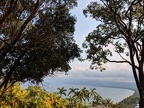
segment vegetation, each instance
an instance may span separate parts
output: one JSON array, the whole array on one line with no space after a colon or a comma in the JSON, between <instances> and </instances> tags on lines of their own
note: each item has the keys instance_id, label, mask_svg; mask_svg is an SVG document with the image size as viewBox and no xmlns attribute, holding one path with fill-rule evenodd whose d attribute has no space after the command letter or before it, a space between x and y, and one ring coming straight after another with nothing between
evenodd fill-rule
<instances>
[{"instance_id":1,"label":"vegetation","mask_svg":"<svg viewBox=\"0 0 144 108\"><path fill-rule=\"evenodd\" d=\"M140 96L140 108L144 108L144 55L144 4L143 0L101 0L97 2L91 2L84 11L83 11L86 17L89 16L95 19L99 22L99 24L93 32L89 33L89 34L86 38L85 42L83 43L83 47L86 48L87 58L85 58L92 61L91 69L100 69L101 71L106 69L102 67L103 64L108 62L121 63L125 63L131 66L132 70L137 86ZM116 55L116 53L119 57L117 59L111 56Z\"/></svg>"},{"instance_id":2,"label":"vegetation","mask_svg":"<svg viewBox=\"0 0 144 108\"><path fill-rule=\"evenodd\" d=\"M104 106L107 108L125 108L127 107L122 107L121 102L120 104L116 104L110 99L104 99L97 93L95 88L90 90L87 90L85 87L81 89L75 88L69 88L69 92L65 92L67 91L63 86L62 88L58 88L58 92L47 92L47 91L42 89L40 86L30 86L26 89L22 89L19 83L14 84L14 85L7 89L7 93L3 95L0 99L0 107L3 108L25 108L86 108L95 107ZM66 96L65 98L61 98L64 96Z\"/></svg>"},{"instance_id":3,"label":"vegetation","mask_svg":"<svg viewBox=\"0 0 144 108\"><path fill-rule=\"evenodd\" d=\"M133 95L126 98L117 104L120 106L123 106L125 108L134 108L139 102L139 95L138 91L135 91L135 93Z\"/></svg>"},{"instance_id":4,"label":"vegetation","mask_svg":"<svg viewBox=\"0 0 144 108\"><path fill-rule=\"evenodd\" d=\"M5 91L8 87L8 83L10 86L16 82L24 82L29 81L37 83L41 82L45 76L50 75L57 71L61 72L67 72L70 68L69 64L74 58L78 58L80 55L80 50L75 42L73 38L73 34L75 30L74 26L76 21L76 18L70 14L70 10L75 6L77 6L76 0L19 0L4 0L0 2L0 92L1 90ZM4 93L0 94L1 95Z\"/></svg>"},{"instance_id":5,"label":"vegetation","mask_svg":"<svg viewBox=\"0 0 144 108\"><path fill-rule=\"evenodd\" d=\"M81 50L78 47L73 38L73 34L75 30L74 26L76 21L76 18L70 14L70 10L77 5L77 0L4 0L0 2L0 108L20 108L18 107L26 108L87 108L91 107L104 106L108 108L123 108L128 107L133 100L126 99L127 102L123 101L118 104L114 104L110 99L103 99L100 95L96 93L95 89L87 90L85 87L80 90L77 88L70 88L68 95L65 88L58 88L59 92L55 93L50 93L38 86L30 86L26 89L22 89L20 85L16 82L23 82L30 81L34 83L42 82L44 77L48 75L53 75L55 71L66 72L70 69L69 63L76 58L79 58ZM128 63L132 68L134 76L140 96L140 108L144 108L144 73L143 69L144 63L144 25L143 21L144 17L144 5L143 0L99 0L102 2L93 2L83 11L86 16L90 14L90 16L101 22L93 32L88 35L83 45L84 48L87 48L87 59L92 61L91 68L103 70L102 64L107 62L124 63ZM111 59L115 52L120 56L121 60L111 60ZM63 94L67 98L62 98ZM114 50L109 49L112 46Z\"/></svg>"},{"instance_id":6,"label":"vegetation","mask_svg":"<svg viewBox=\"0 0 144 108\"><path fill-rule=\"evenodd\" d=\"M60 97L59 97L57 93L48 93L45 89L44 91L41 87L37 86L30 86L26 89L22 89L19 84L16 84L14 85L10 88L8 89L6 94L4 94L0 99L0 103L1 101L0 106L2 108L58 108L63 107L61 108L66 108L66 106L68 102L67 100Z\"/></svg>"}]
</instances>

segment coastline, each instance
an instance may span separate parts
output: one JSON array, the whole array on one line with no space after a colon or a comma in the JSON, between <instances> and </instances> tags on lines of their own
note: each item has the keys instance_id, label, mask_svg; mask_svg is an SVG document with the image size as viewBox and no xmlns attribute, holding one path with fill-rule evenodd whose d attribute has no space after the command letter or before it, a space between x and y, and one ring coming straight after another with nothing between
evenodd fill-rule
<instances>
[{"instance_id":1,"label":"coastline","mask_svg":"<svg viewBox=\"0 0 144 108\"><path fill-rule=\"evenodd\" d=\"M57 88L66 87L64 88L68 90L67 92L70 90L68 89L72 87L82 89L84 87L85 87L89 90L92 88L96 88L96 92L101 95L104 99L108 99L109 98L115 103L117 103L130 96L133 95L134 91L134 90L126 88L119 87L107 86L101 86L93 85L95 86L90 85L86 85L82 84L84 85L79 84L81 85L77 84L58 84L60 85L55 85L57 86L51 85L50 87L46 88L45 89L50 92L56 92L57 90Z\"/></svg>"},{"instance_id":2,"label":"coastline","mask_svg":"<svg viewBox=\"0 0 144 108\"><path fill-rule=\"evenodd\" d=\"M130 96L124 99L117 104L121 105L129 105L128 108L134 108L139 102L139 95L138 90L134 92L133 95Z\"/></svg>"},{"instance_id":3,"label":"coastline","mask_svg":"<svg viewBox=\"0 0 144 108\"><path fill-rule=\"evenodd\" d=\"M97 85L95 86L100 87L113 88L124 89L128 90L137 91L136 88L125 87L121 87L111 86L103 86Z\"/></svg>"},{"instance_id":4,"label":"coastline","mask_svg":"<svg viewBox=\"0 0 144 108\"><path fill-rule=\"evenodd\" d=\"M92 88L96 88L96 92L102 96L104 98L108 98L112 99L112 101L116 103L120 102L126 98L132 95L133 95L136 90L136 87L132 85L135 85L133 84L117 82L112 82L114 83L109 82L105 83L106 82L99 83L98 81L94 82L83 81L65 82L61 82L60 80L54 79L56 80L47 81L46 79L42 85L41 84L39 85L43 87L43 88L49 92L56 92L57 90L57 88L61 88L64 87L68 90L72 87L81 89L81 88L85 87L90 90ZM24 88L28 86L29 84L27 83L25 87Z\"/></svg>"},{"instance_id":5,"label":"coastline","mask_svg":"<svg viewBox=\"0 0 144 108\"><path fill-rule=\"evenodd\" d=\"M114 89L125 90L129 90L133 92L128 95L124 97L122 97L124 98L114 103L118 103L131 96L135 94L136 92L137 94L137 90L135 89L123 87L119 87L109 86L96 86L99 87L107 88Z\"/></svg>"},{"instance_id":6,"label":"coastline","mask_svg":"<svg viewBox=\"0 0 144 108\"><path fill-rule=\"evenodd\" d=\"M107 85L109 86L104 86L96 85L96 87L100 87L109 88L122 89L134 91L133 92L131 95L127 96L120 101L116 103L118 103L121 102L126 99L138 93L138 91L136 87L125 87L113 86Z\"/></svg>"}]
</instances>

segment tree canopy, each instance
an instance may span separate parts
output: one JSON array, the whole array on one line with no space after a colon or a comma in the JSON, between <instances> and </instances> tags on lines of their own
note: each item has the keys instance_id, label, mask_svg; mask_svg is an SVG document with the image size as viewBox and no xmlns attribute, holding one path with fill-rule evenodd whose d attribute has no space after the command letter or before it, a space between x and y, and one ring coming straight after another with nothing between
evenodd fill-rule
<instances>
[{"instance_id":1,"label":"tree canopy","mask_svg":"<svg viewBox=\"0 0 144 108\"><path fill-rule=\"evenodd\" d=\"M0 88L6 87L8 83L12 84L18 81L24 82L26 81L37 82L41 82L45 76L52 74L57 71L67 72L70 68L69 63L75 58L80 57L80 53L81 51L78 47L73 38L73 34L75 30L75 26L76 18L70 14L70 10L75 6L77 6L77 0L68 0L70 1L64 0L6 0L4 1L0 1Z\"/></svg>"},{"instance_id":2,"label":"tree canopy","mask_svg":"<svg viewBox=\"0 0 144 108\"><path fill-rule=\"evenodd\" d=\"M106 69L102 67L103 62L104 63L110 62L119 63L125 63L129 64L132 68L132 69L137 86L140 93L141 100L140 108L144 108L144 68L144 18L144 4L143 0L101 0L98 2L91 2L84 11L83 11L86 17L89 16L95 19L99 22L99 24L93 32L89 33L89 34L86 38L85 42L83 43L83 47L87 49L86 51L88 60L91 60L92 63L91 68L94 69L100 68L98 69L102 70ZM116 55L114 54L118 54L120 58L116 59L110 56Z\"/></svg>"}]
</instances>

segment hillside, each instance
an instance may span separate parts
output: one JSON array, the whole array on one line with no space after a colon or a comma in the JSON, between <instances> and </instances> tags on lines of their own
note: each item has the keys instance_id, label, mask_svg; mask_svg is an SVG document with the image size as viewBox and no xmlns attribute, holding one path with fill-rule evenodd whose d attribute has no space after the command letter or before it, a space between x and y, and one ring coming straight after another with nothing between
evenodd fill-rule
<instances>
[{"instance_id":1,"label":"hillside","mask_svg":"<svg viewBox=\"0 0 144 108\"><path fill-rule=\"evenodd\" d=\"M117 104L120 106L123 106L127 108L133 108L135 105L136 107L136 105L139 101L139 95L138 91L135 91L133 95L126 98Z\"/></svg>"}]
</instances>

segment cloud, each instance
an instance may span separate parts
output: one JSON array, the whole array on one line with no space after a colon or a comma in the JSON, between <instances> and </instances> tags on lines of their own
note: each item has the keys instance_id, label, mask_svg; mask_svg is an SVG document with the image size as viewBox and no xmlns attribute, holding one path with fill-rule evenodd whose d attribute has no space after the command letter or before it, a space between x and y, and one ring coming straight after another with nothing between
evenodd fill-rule
<instances>
[{"instance_id":1,"label":"cloud","mask_svg":"<svg viewBox=\"0 0 144 108\"><path fill-rule=\"evenodd\" d=\"M101 72L98 70L93 70L89 69L89 67L90 63L88 62L82 62L76 61L71 64L72 68L73 69L68 72L68 76L60 76L64 78L83 79L89 79L94 80L92 79L103 80L107 80L111 81L124 82L124 81L129 82L134 82L133 76L131 68L128 64L122 64L108 63L103 66L106 67L106 70L102 72Z\"/></svg>"},{"instance_id":2,"label":"cloud","mask_svg":"<svg viewBox=\"0 0 144 108\"><path fill-rule=\"evenodd\" d=\"M98 70L90 70L89 67L91 63L88 61L81 62L77 60L74 60L73 64L72 62L71 65L72 69L68 72L68 75L65 75L65 73L58 73L53 77L49 79L55 79L53 80L56 84L60 82L63 83L88 84L92 85L96 84L96 85L100 84L105 85L117 85L124 82L134 82L133 76L131 68L128 64L121 64L109 63L102 65L107 68L106 69L105 71L101 72ZM71 11L73 16L74 14L77 18L76 27L75 25L76 29L74 36L74 37L76 41L79 45L81 48L81 45L85 39L85 36L89 35L87 34L93 31L99 23L96 21L90 18L85 18L85 17L82 12L82 10L86 8L86 7L90 2L92 0L87 0L84 2L80 0L78 4L79 4L78 7L75 8ZM115 59L119 59L116 54L113 58ZM83 53L82 56L84 56L87 54Z\"/></svg>"}]
</instances>

